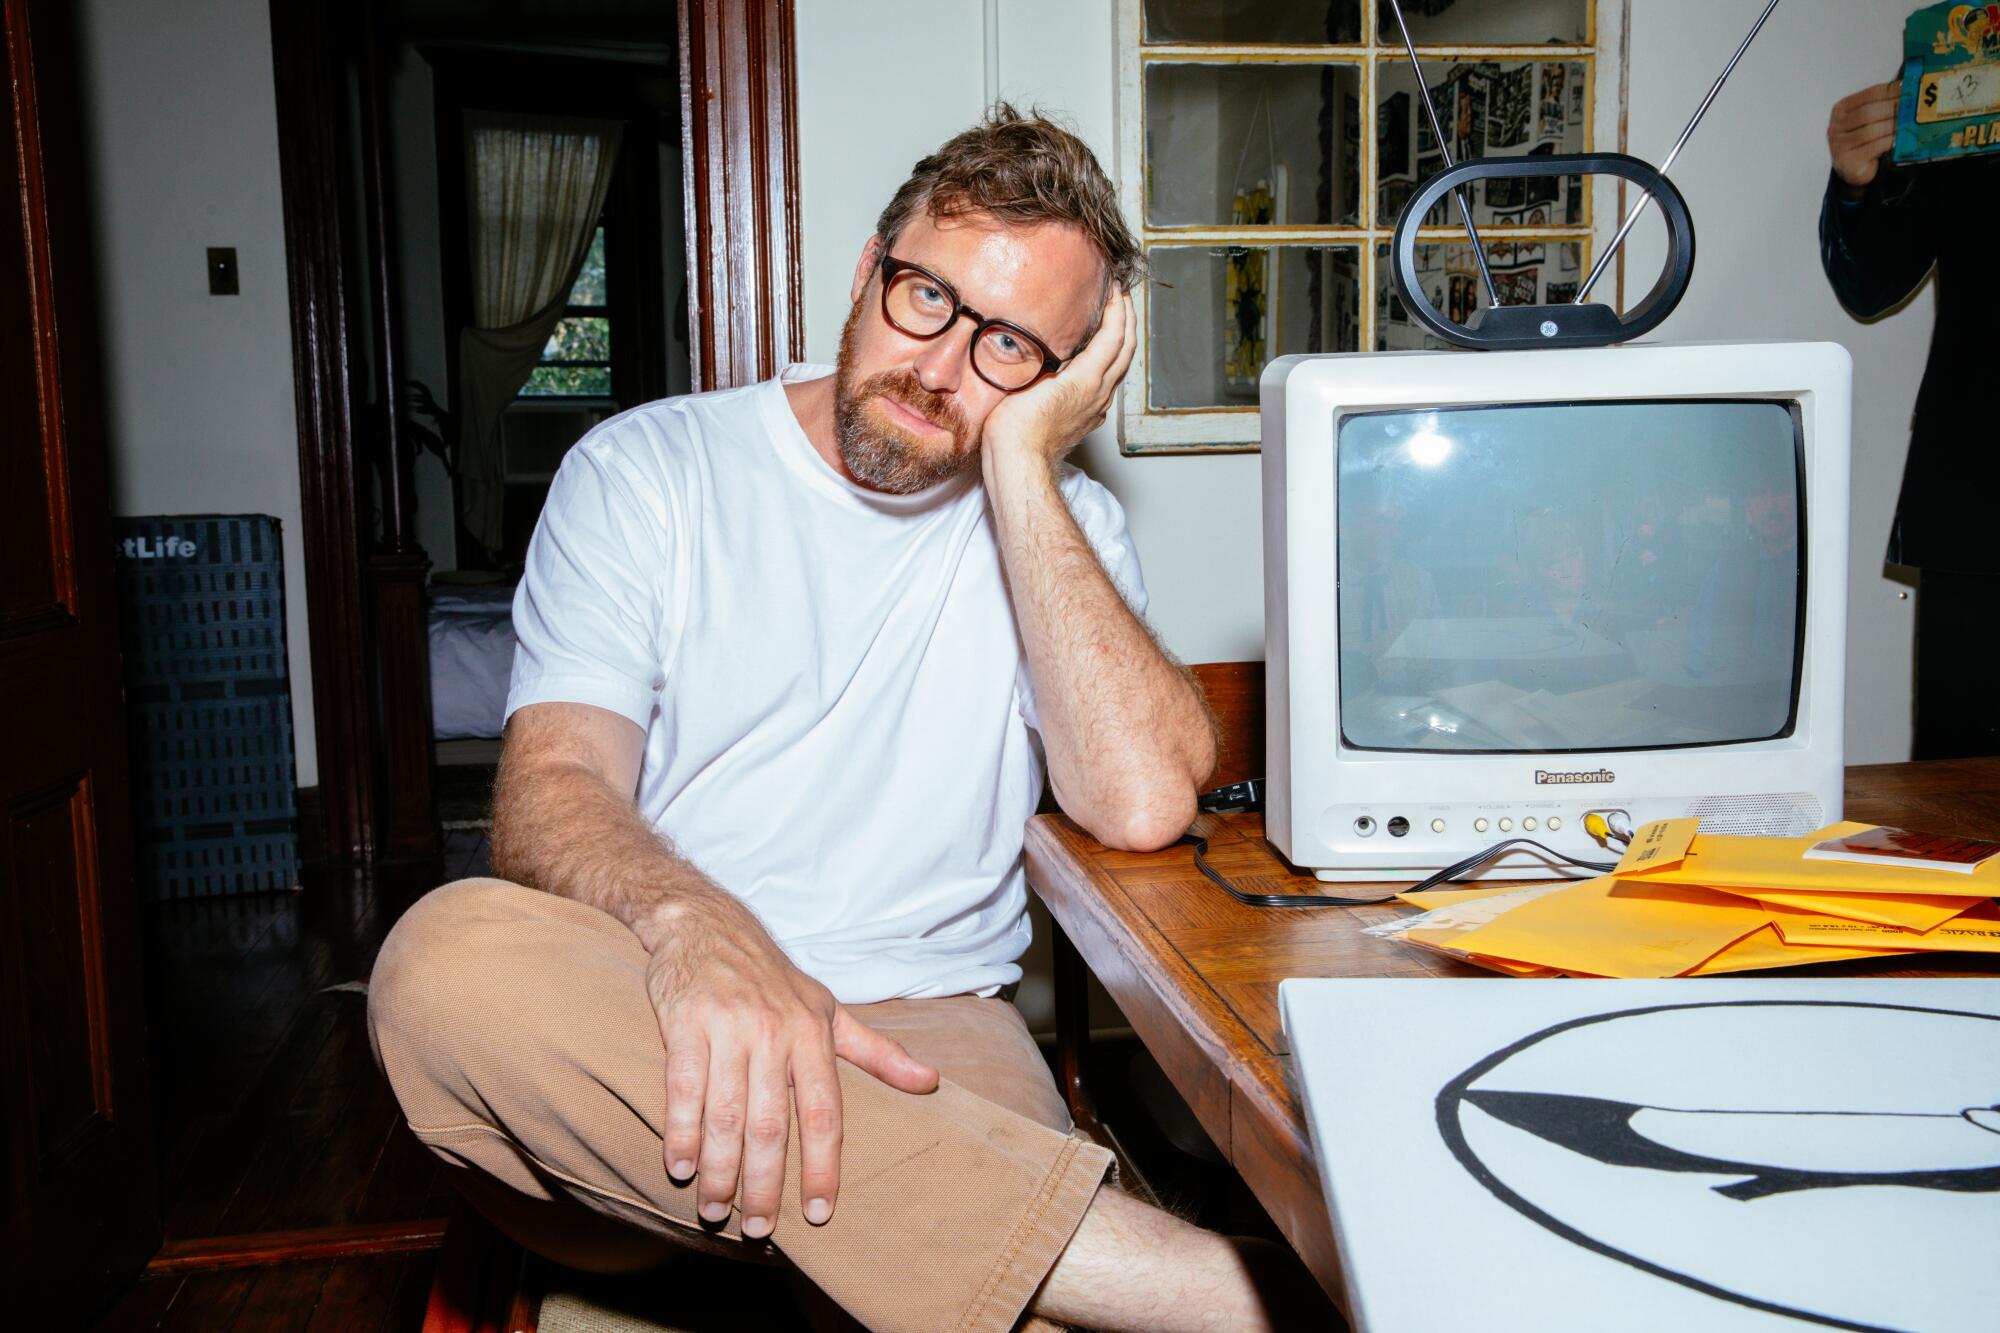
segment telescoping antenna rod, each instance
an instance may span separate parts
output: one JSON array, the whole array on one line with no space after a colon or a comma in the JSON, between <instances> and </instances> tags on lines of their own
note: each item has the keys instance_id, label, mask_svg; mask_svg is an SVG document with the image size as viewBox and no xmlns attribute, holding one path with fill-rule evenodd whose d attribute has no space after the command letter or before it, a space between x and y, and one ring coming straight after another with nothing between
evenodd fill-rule
<instances>
[{"instance_id":1,"label":"telescoping antenna rod","mask_svg":"<svg viewBox=\"0 0 2000 1333\"><path fill-rule=\"evenodd\" d=\"M1686 126L1658 169L1662 176L1667 174L1672 165L1767 19L1777 6L1779 0L1769 0L1744 39L1706 93ZM1629 209L1612 241L1579 288L1572 303L1583 305L1593 287L1616 255L1640 215L1653 200L1650 191L1642 191Z\"/></svg>"},{"instance_id":2,"label":"telescoping antenna rod","mask_svg":"<svg viewBox=\"0 0 2000 1333\"><path fill-rule=\"evenodd\" d=\"M1416 81L1417 95L1425 110L1446 169L1450 169L1454 164L1423 74L1400 4L1400 0L1390 0ZM1469 201L1462 187L1453 192L1460 208L1490 305L1501 305L1488 266L1488 261L1475 226Z\"/></svg>"}]
</instances>

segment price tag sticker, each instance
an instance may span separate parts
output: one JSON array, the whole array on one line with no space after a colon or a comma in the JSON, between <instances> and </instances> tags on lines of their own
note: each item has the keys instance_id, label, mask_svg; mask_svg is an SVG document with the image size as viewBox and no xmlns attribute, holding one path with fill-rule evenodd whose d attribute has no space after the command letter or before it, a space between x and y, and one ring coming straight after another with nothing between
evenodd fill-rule
<instances>
[{"instance_id":1,"label":"price tag sticker","mask_svg":"<svg viewBox=\"0 0 2000 1333\"><path fill-rule=\"evenodd\" d=\"M1966 66L1953 71L1928 73L1921 76L1915 114L1917 123L1925 125L2000 112L2000 63Z\"/></svg>"}]
</instances>

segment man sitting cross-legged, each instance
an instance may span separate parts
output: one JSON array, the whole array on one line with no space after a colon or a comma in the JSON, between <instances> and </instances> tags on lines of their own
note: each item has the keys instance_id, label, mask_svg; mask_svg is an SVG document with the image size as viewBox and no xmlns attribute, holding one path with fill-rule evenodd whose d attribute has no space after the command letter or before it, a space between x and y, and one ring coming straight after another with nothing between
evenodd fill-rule
<instances>
[{"instance_id":1,"label":"man sitting cross-legged","mask_svg":"<svg viewBox=\"0 0 2000 1333\"><path fill-rule=\"evenodd\" d=\"M564 461L532 545L514 616L520 641L494 815L494 879L450 884L418 903L387 940L371 984L376 1049L416 1135L453 1165L474 1202L530 1249L587 1269L641 1269L674 1244L774 1251L871 1329L1009 1329L1027 1315L1110 1330L1323 1327L1330 1307L1290 1257L1220 1238L1101 1186L1109 1154L1072 1133L1061 1097L1006 991L1030 936L1020 849L1046 770L1064 810L1109 846L1154 850L1184 831L1215 755L1200 694L1148 636L1138 561L1113 497L1060 459L1104 417L1139 337L1129 295L1141 260L1093 155L1062 128L1002 108L916 165L860 254L836 368L793 367L771 383L651 404L599 425Z\"/></svg>"}]
</instances>

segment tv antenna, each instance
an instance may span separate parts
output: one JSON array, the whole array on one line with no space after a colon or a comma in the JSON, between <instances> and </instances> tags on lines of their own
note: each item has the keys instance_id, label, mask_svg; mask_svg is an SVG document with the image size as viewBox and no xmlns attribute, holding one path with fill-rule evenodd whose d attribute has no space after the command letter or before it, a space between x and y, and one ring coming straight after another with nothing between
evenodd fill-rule
<instances>
[{"instance_id":1,"label":"tv antenna","mask_svg":"<svg viewBox=\"0 0 2000 1333\"><path fill-rule=\"evenodd\" d=\"M1780 0L1768 0L1738 47L1709 88L1659 168L1622 153L1474 157L1454 164L1399 0L1389 0L1444 167L1406 202L1394 232L1392 276L1410 314L1428 329L1456 345L1478 349L1605 345L1637 338L1663 321L1680 301L1691 275L1694 249L1692 221L1683 199L1666 174ZM1570 301L1557 305L1502 305L1463 185L1478 180L1616 174L1637 184L1641 190L1612 239ZM1415 263L1415 245L1422 218L1448 193L1456 198L1489 302L1462 325L1445 317L1424 294ZM1668 230L1668 258L1658 282L1638 304L1623 314L1586 300L1645 209L1657 203Z\"/></svg>"}]
</instances>

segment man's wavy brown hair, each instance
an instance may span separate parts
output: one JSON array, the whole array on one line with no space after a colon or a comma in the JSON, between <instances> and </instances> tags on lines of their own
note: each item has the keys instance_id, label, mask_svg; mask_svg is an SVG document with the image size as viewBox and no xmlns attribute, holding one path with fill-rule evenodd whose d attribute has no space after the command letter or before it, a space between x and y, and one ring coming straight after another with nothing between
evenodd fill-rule
<instances>
[{"instance_id":1,"label":"man's wavy brown hair","mask_svg":"<svg viewBox=\"0 0 2000 1333\"><path fill-rule=\"evenodd\" d=\"M1036 110L1026 117L1005 101L996 103L980 123L954 136L918 162L877 220L876 233L891 247L920 209L937 218L984 212L1007 224L1064 223L1078 226L1103 254L1109 278L1128 290L1145 275L1145 260L1119 209L1115 189L1089 148L1073 132Z\"/></svg>"}]
</instances>

